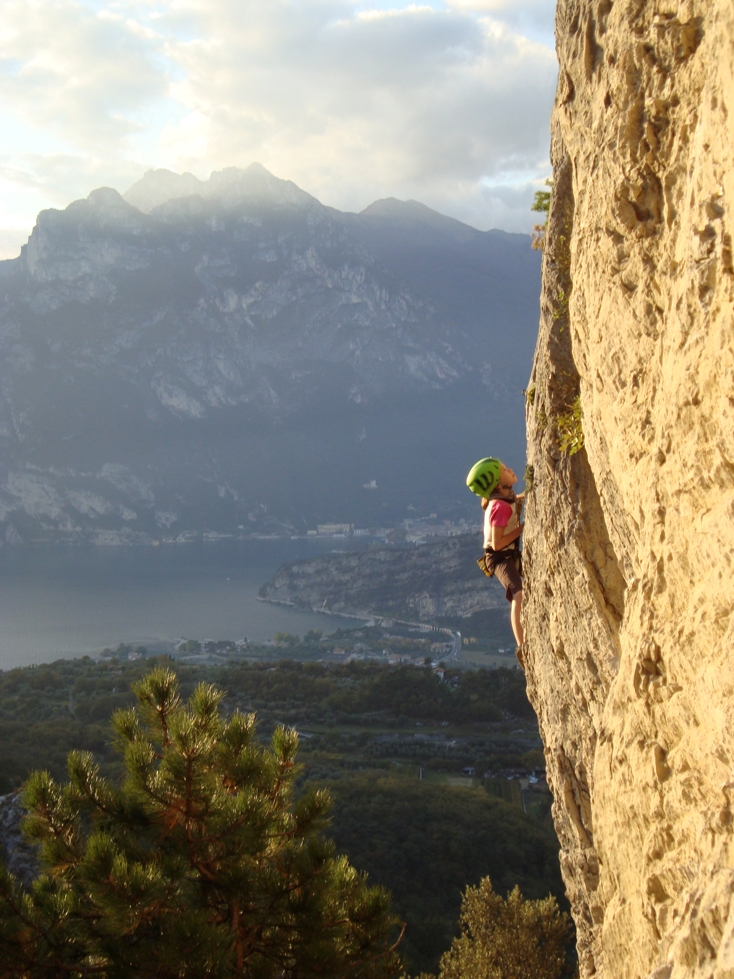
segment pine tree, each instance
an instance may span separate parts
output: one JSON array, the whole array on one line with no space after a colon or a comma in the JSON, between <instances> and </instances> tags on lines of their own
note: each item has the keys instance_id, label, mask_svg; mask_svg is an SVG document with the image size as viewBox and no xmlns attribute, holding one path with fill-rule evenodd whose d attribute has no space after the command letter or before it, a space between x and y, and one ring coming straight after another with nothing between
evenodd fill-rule
<instances>
[{"instance_id":1,"label":"pine tree","mask_svg":"<svg viewBox=\"0 0 734 979\"><path fill-rule=\"evenodd\" d=\"M477 887L468 887L463 898L460 919L461 933L441 959L438 979L560 979L566 967L566 952L572 929L568 915L560 911L553 896L540 900L525 900L517 886L505 899L493 891L490 878L484 878Z\"/></svg>"},{"instance_id":2,"label":"pine tree","mask_svg":"<svg viewBox=\"0 0 734 979\"><path fill-rule=\"evenodd\" d=\"M53 979L57 977L189 979L327 979L338 976L359 979L385 979L401 971L395 947L399 931L385 890L369 886L321 833L327 824L328 796L314 791L294 800L297 733L278 727L268 748L255 741L255 716L236 713L224 720L221 711L222 693L205 683L198 686L187 704L180 702L174 673L159 668L134 687L139 706L115 713L112 723L126 769L121 784L103 778L89 752L68 755L69 782L60 786L45 772L34 772L25 787L26 834L38 844L42 872L27 891L5 870L0 871L0 978Z\"/></svg>"}]
</instances>

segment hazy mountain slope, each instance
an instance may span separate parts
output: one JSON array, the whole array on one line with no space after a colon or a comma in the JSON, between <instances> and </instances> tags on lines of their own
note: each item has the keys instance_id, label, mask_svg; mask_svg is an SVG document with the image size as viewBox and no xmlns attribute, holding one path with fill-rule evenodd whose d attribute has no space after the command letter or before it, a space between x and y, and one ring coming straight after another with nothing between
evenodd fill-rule
<instances>
[{"instance_id":1,"label":"hazy mountain slope","mask_svg":"<svg viewBox=\"0 0 734 979\"><path fill-rule=\"evenodd\" d=\"M443 616L464 617L505 605L504 591L495 578L490 581L478 572L476 561L482 552L481 534L463 535L413 548L382 547L363 552L324 555L308 560L284 564L260 590L261 597L274 601L288 602L307 608L327 608L332 611L361 612L432 621Z\"/></svg>"},{"instance_id":2,"label":"hazy mountain slope","mask_svg":"<svg viewBox=\"0 0 734 979\"><path fill-rule=\"evenodd\" d=\"M213 175L207 182L157 171L148 174L125 195L151 212L147 214L110 189L101 189L61 211L44 211L19 259L0 263L0 526L8 540L155 536L193 529L229 532L285 524L301 530L319 518L379 523L399 515L410 501L432 510L457 497L467 465L490 448L522 462L522 397L536 331L539 262L526 237L476 231L413 202L378 202L361 215L339 213L256 165ZM362 488L376 479L378 491Z\"/></svg>"}]
</instances>

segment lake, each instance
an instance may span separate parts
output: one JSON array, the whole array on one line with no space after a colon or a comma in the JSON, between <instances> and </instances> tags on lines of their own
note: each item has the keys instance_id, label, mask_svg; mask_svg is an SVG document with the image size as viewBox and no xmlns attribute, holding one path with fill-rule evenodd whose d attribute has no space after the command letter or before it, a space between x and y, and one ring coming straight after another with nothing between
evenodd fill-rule
<instances>
[{"instance_id":1,"label":"lake","mask_svg":"<svg viewBox=\"0 0 734 979\"><path fill-rule=\"evenodd\" d=\"M97 653L122 642L136 645L175 641L181 638L265 640L282 630L303 635L308 629L321 628L325 633L347 624L354 628L354 620L297 611L256 601L258 589L283 562L316 556L339 548L335 540L277 540L217 541L145 547L58 546L45 548L0 548L0 670L71 656Z\"/></svg>"}]
</instances>

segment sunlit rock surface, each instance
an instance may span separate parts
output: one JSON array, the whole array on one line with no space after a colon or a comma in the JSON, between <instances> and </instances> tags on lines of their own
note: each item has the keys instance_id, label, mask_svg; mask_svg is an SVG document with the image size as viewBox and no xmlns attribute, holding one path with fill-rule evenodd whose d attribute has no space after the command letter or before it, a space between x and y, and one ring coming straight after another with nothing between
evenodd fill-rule
<instances>
[{"instance_id":1,"label":"sunlit rock surface","mask_svg":"<svg viewBox=\"0 0 734 979\"><path fill-rule=\"evenodd\" d=\"M734 637L732 627L734 531L734 271L732 259L734 216L734 8L730 0L560 0L556 16L560 72L553 122L554 191L545 256L542 322L527 411L535 483L527 510L527 677L544 737L565 875L579 932L581 976L609 979L722 979L734 976ZM571 456L560 449L579 434L572 415L579 396L585 448Z\"/></svg>"}]
</instances>

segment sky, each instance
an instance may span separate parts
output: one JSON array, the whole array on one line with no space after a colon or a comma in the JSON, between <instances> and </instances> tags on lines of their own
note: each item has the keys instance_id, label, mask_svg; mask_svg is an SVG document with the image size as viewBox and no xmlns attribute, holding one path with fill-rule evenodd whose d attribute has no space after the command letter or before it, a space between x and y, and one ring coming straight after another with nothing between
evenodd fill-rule
<instances>
[{"instance_id":1,"label":"sky","mask_svg":"<svg viewBox=\"0 0 734 979\"><path fill-rule=\"evenodd\" d=\"M537 218L529 209L533 195L549 174L549 119L558 71L553 44L554 0L220 0L4 0L0 30L0 259L17 256L42 208L62 208L101 185L123 192L149 169L163 167L206 179L213 170L259 162L278 177L290 179L329 206L357 212L379 198L415 199L482 230L529 231Z\"/></svg>"}]
</instances>

